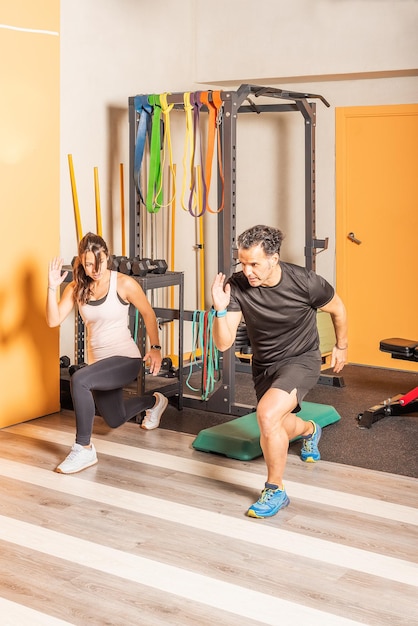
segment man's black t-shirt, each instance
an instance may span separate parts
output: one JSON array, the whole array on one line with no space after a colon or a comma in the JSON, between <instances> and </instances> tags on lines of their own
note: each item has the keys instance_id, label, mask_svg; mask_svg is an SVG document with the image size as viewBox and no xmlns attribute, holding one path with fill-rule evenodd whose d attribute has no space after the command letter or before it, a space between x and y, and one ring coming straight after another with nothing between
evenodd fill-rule
<instances>
[{"instance_id":1,"label":"man's black t-shirt","mask_svg":"<svg viewBox=\"0 0 418 626\"><path fill-rule=\"evenodd\" d=\"M297 356L319 348L319 341L316 319L316 310L327 304L334 295L334 288L323 278L311 270L292 264L279 261L282 272L280 282L274 287L252 287L242 272L235 273L227 281L231 286L231 300L227 310L242 312L247 327L247 331L253 352L253 366L266 368L288 357Z\"/></svg>"}]
</instances>

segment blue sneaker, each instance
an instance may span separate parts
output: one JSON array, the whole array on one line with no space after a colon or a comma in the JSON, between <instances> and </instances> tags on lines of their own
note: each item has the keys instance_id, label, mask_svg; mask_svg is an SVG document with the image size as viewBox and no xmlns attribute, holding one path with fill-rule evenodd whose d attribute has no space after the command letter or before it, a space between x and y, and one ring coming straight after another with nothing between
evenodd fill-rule
<instances>
[{"instance_id":1,"label":"blue sneaker","mask_svg":"<svg viewBox=\"0 0 418 626\"><path fill-rule=\"evenodd\" d=\"M266 486L263 490L258 501L249 508L247 512L248 516L256 518L264 518L273 516L282 508L286 507L290 502L285 490L267 488Z\"/></svg>"},{"instance_id":2,"label":"blue sneaker","mask_svg":"<svg viewBox=\"0 0 418 626\"><path fill-rule=\"evenodd\" d=\"M313 434L303 438L301 453L301 457L302 461L309 462L315 462L321 459L320 453L318 448L318 444L322 433L322 429L319 424L317 424L311 420L310 421L314 426L314 430Z\"/></svg>"}]
</instances>

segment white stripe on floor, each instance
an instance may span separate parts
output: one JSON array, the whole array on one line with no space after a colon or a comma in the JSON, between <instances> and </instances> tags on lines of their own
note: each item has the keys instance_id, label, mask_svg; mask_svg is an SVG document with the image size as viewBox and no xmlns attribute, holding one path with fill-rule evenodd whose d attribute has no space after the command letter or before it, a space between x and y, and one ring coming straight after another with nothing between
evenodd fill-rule
<instances>
[{"instance_id":1,"label":"white stripe on floor","mask_svg":"<svg viewBox=\"0 0 418 626\"><path fill-rule=\"evenodd\" d=\"M2 626L71 626L70 622L67 622L60 619L35 610L0 597L0 608L1 622Z\"/></svg>"},{"instance_id":2,"label":"white stripe on floor","mask_svg":"<svg viewBox=\"0 0 418 626\"><path fill-rule=\"evenodd\" d=\"M189 459L136 447L95 439L94 444L99 453L124 459L207 478L213 480L254 488L256 492L260 491L263 481L259 474ZM292 498L304 499L317 504L322 504L360 513L368 512L374 516L403 523L418 525L418 509L385 501L303 484L298 482L285 480L286 489ZM30 424L23 424L5 429L8 432L45 441L53 441L59 444L71 446L74 442L73 434L35 426Z\"/></svg>"},{"instance_id":3,"label":"white stripe on floor","mask_svg":"<svg viewBox=\"0 0 418 626\"><path fill-rule=\"evenodd\" d=\"M261 623L273 626L277 626L279 614L282 617L291 616L294 623L307 623L311 625L328 626L348 626L360 623L297 604L230 583L217 580L207 576L100 545L14 519L0 516L0 527L3 540L87 567L177 595L184 598L255 620Z\"/></svg>"},{"instance_id":4,"label":"white stripe on floor","mask_svg":"<svg viewBox=\"0 0 418 626\"><path fill-rule=\"evenodd\" d=\"M354 570L406 584L418 586L418 565L411 562L324 540L265 525L259 520L239 519L186 505L82 479L72 475L64 475L0 458L0 475L27 483L69 494L157 518L254 544L263 546L330 564L342 568Z\"/></svg>"}]
</instances>

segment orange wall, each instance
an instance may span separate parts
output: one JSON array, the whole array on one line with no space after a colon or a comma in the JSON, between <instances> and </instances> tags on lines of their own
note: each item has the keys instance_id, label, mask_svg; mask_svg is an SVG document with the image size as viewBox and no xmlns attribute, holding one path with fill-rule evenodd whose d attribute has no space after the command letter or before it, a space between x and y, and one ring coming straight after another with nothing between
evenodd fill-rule
<instances>
[{"instance_id":1,"label":"orange wall","mask_svg":"<svg viewBox=\"0 0 418 626\"><path fill-rule=\"evenodd\" d=\"M15 0L8 3L2 2L0 8L0 81L1 87L0 110L0 248L1 252L0 273L0 427L28 420L59 410L59 330L47 328L44 316L48 258L59 253L59 11L59 0ZM3 26L14 27L23 30L12 30Z\"/></svg>"}]
</instances>

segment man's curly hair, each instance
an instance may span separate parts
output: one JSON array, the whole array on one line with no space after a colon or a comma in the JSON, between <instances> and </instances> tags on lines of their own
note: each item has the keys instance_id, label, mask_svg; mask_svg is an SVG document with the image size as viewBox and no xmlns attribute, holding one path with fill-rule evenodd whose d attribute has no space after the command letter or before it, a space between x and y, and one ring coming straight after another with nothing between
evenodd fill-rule
<instances>
[{"instance_id":1,"label":"man's curly hair","mask_svg":"<svg viewBox=\"0 0 418 626\"><path fill-rule=\"evenodd\" d=\"M260 245L267 257L276 254L274 253L280 254L280 250L284 235L279 229L263 225L257 225L248 229L238 236L237 240L238 248L243 249L248 249Z\"/></svg>"}]
</instances>

